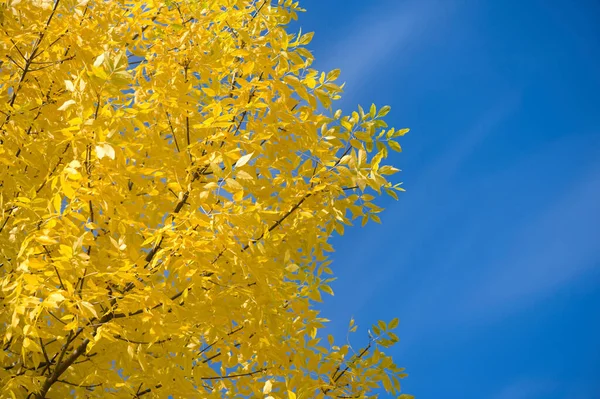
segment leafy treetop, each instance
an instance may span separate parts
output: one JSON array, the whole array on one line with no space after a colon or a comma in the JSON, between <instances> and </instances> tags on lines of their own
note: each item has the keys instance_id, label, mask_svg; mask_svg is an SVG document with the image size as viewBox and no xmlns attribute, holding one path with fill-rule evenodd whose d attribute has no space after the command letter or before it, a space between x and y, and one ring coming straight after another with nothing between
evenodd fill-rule
<instances>
[{"instance_id":1,"label":"leafy treetop","mask_svg":"<svg viewBox=\"0 0 600 399\"><path fill-rule=\"evenodd\" d=\"M383 119L390 107L359 109L347 116L331 108L343 89L335 83L340 71L319 72L311 68L312 55L306 48L313 34L288 34L285 26L302 11L297 2L258 0L107 1L87 0L5 0L0 3L0 330L0 393L7 397L172 397L364 398L380 387L399 395L402 371L383 350L398 340L392 331L398 320L373 326L365 347L354 350L349 344L323 343L317 333L325 324L314 307L332 279L327 253L333 251L327 239L356 219L380 221L374 195L385 192L394 197L401 188L385 178L398 170L382 164L390 149L401 150L395 139L408 131L388 129Z\"/></svg>"}]
</instances>

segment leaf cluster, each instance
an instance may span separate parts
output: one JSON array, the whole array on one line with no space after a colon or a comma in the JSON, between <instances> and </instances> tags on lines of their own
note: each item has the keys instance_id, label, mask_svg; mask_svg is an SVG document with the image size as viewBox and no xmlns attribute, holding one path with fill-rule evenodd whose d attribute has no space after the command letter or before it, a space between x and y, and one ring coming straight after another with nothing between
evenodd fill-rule
<instances>
[{"instance_id":1,"label":"leaf cluster","mask_svg":"<svg viewBox=\"0 0 600 399\"><path fill-rule=\"evenodd\" d=\"M382 350L398 340L391 330L396 323L375 326L366 349L354 353L350 344L321 346L318 331L326 325L313 306L323 292L331 294L330 238L334 231L340 233L356 219L380 221L374 195L386 193L394 197L401 187L387 179L398 170L383 163L389 150L401 150L395 139L408 131L389 129L383 120L390 107L361 109L347 116L331 108L343 90L337 82L339 71L319 72L312 68L313 56L307 48L313 34L287 34L286 25L303 11L295 1L207 0L168 1L8 0L0 8L0 316L0 392L7 397L180 397L363 398L379 387L398 394L403 373Z\"/></svg>"}]
</instances>

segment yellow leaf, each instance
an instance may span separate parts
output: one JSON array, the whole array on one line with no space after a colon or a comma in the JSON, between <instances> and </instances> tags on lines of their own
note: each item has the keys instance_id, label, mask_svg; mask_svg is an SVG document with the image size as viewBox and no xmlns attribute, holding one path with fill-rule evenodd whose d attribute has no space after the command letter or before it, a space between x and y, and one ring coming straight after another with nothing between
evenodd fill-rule
<instances>
[{"instance_id":1,"label":"yellow leaf","mask_svg":"<svg viewBox=\"0 0 600 399\"><path fill-rule=\"evenodd\" d=\"M243 166L248 163L248 162L252 157L254 153L248 153L238 159L235 165L236 168L242 167Z\"/></svg>"},{"instance_id":2,"label":"yellow leaf","mask_svg":"<svg viewBox=\"0 0 600 399\"><path fill-rule=\"evenodd\" d=\"M330 380L335 367L353 362L349 345L336 346L332 338L320 339L327 321L319 316L317 303L331 299L333 275L328 258L334 251L331 236L348 229L361 218L378 222L383 210L375 205L382 190L394 197L401 187L392 177L397 170L382 161L405 131L388 128L384 119L390 107L343 112L336 103L344 89L339 68L321 73L308 45L314 34L289 35L290 23L303 11L297 1L158 1L126 2L81 0L61 2L15 1L4 11L2 48L21 60L36 52L28 72L5 61L0 87L13 87L0 104L5 146L0 146L0 283L3 308L0 314L0 339L10 350L2 366L3 396L25 397L46 383L51 397L85 396L85 386L107 385L114 397L171 395L180 398L213 396L306 399L313 396L375 396L382 385L397 392L401 370L379 351L372 352L334 384ZM49 378L45 354L50 358L69 360L69 369L58 379ZM397 337L387 330L378 343L386 347L397 342ZM78 388L61 383L61 379L82 385ZM95 367L96 362L117 367ZM393 320L378 331L398 323Z\"/></svg>"},{"instance_id":3,"label":"yellow leaf","mask_svg":"<svg viewBox=\"0 0 600 399\"><path fill-rule=\"evenodd\" d=\"M71 92L73 92L75 91L75 87L72 81L68 80L65 80L64 82L67 90Z\"/></svg>"},{"instance_id":4,"label":"yellow leaf","mask_svg":"<svg viewBox=\"0 0 600 399\"><path fill-rule=\"evenodd\" d=\"M330 295L334 296L334 293L330 286L326 285L321 285L321 290L329 294Z\"/></svg>"},{"instance_id":5,"label":"yellow leaf","mask_svg":"<svg viewBox=\"0 0 600 399\"><path fill-rule=\"evenodd\" d=\"M63 111L67 109L71 106L77 103L76 102L76 101L71 99L64 102L58 109L58 111Z\"/></svg>"},{"instance_id":6,"label":"yellow leaf","mask_svg":"<svg viewBox=\"0 0 600 399\"><path fill-rule=\"evenodd\" d=\"M295 264L291 264L285 267L286 270L292 273L297 272L295 271L299 270L299 266Z\"/></svg>"},{"instance_id":7,"label":"yellow leaf","mask_svg":"<svg viewBox=\"0 0 600 399\"><path fill-rule=\"evenodd\" d=\"M57 307L59 303L65 300L65 298L62 294L58 292L54 292L47 296L45 300L44 299L44 304L48 307L55 308Z\"/></svg>"},{"instance_id":8,"label":"yellow leaf","mask_svg":"<svg viewBox=\"0 0 600 399\"><path fill-rule=\"evenodd\" d=\"M134 358L134 346L132 344L128 344L130 345L127 345L127 352L132 359Z\"/></svg>"},{"instance_id":9,"label":"yellow leaf","mask_svg":"<svg viewBox=\"0 0 600 399\"><path fill-rule=\"evenodd\" d=\"M325 78L329 81L335 81L339 76L341 72L341 70L339 69L334 69L327 74L327 78Z\"/></svg>"},{"instance_id":10,"label":"yellow leaf","mask_svg":"<svg viewBox=\"0 0 600 399\"><path fill-rule=\"evenodd\" d=\"M212 89L208 87L203 87L202 90L205 93L209 96L212 97L216 96L216 92Z\"/></svg>"},{"instance_id":11,"label":"yellow leaf","mask_svg":"<svg viewBox=\"0 0 600 399\"><path fill-rule=\"evenodd\" d=\"M243 188L235 179L231 178L227 178L226 181L227 186L231 188L233 190L242 190Z\"/></svg>"},{"instance_id":12,"label":"yellow leaf","mask_svg":"<svg viewBox=\"0 0 600 399\"><path fill-rule=\"evenodd\" d=\"M243 170L239 170L237 171L236 172L236 179L245 180L253 180L253 176Z\"/></svg>"},{"instance_id":13,"label":"yellow leaf","mask_svg":"<svg viewBox=\"0 0 600 399\"><path fill-rule=\"evenodd\" d=\"M271 380L267 380L264 385L262 390L263 394L268 394L271 392L272 388L272 384Z\"/></svg>"},{"instance_id":14,"label":"yellow leaf","mask_svg":"<svg viewBox=\"0 0 600 399\"><path fill-rule=\"evenodd\" d=\"M95 308L91 303L84 301L81 302L82 307L83 306L94 315L95 318L98 318L98 315Z\"/></svg>"},{"instance_id":15,"label":"yellow leaf","mask_svg":"<svg viewBox=\"0 0 600 399\"><path fill-rule=\"evenodd\" d=\"M36 237L36 241L42 244L50 245L55 244L58 242L55 238L52 238L46 235L43 235Z\"/></svg>"},{"instance_id":16,"label":"yellow leaf","mask_svg":"<svg viewBox=\"0 0 600 399\"><path fill-rule=\"evenodd\" d=\"M397 152L401 152L402 150L400 144L392 140L388 140L388 144L391 149Z\"/></svg>"},{"instance_id":17,"label":"yellow leaf","mask_svg":"<svg viewBox=\"0 0 600 399\"><path fill-rule=\"evenodd\" d=\"M95 60L93 64L94 67L100 67L103 63L105 59L105 53L100 54Z\"/></svg>"},{"instance_id":18,"label":"yellow leaf","mask_svg":"<svg viewBox=\"0 0 600 399\"><path fill-rule=\"evenodd\" d=\"M104 144L98 145L95 148L98 159L103 159L101 158L107 157L111 159L115 159L115 152L113 148L113 147L106 143L102 143Z\"/></svg>"}]
</instances>

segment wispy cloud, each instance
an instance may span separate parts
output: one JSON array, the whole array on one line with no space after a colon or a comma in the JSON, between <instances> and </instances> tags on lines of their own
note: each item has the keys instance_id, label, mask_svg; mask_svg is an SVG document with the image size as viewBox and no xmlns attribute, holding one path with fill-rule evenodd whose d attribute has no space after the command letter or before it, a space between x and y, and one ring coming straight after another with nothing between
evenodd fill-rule
<instances>
[{"instance_id":1,"label":"wispy cloud","mask_svg":"<svg viewBox=\"0 0 600 399\"><path fill-rule=\"evenodd\" d=\"M360 15L354 20L346 24L347 28L340 30L340 36L329 55L320 65L326 69L340 68L342 72L340 80L348 83L347 88L357 88L365 82L373 69L393 56L396 67L400 67L397 54L402 53L401 58L410 56L409 52L422 45L426 38L439 23L440 19L447 14L449 3L435 0L399 0L389 2L383 6L372 8L367 15Z\"/></svg>"},{"instance_id":2,"label":"wispy cloud","mask_svg":"<svg viewBox=\"0 0 600 399\"><path fill-rule=\"evenodd\" d=\"M522 226L515 234L513 242L505 258L499 259L489 268L490 272L482 276L477 286L465 298L465 306L471 316L509 311L517 307L522 307L530 301L538 300L567 284L593 268L600 266L600 245L598 245L600 232L600 163L586 173L569 191L561 195L557 189L558 199L548 208Z\"/></svg>"},{"instance_id":3,"label":"wispy cloud","mask_svg":"<svg viewBox=\"0 0 600 399\"><path fill-rule=\"evenodd\" d=\"M490 397L490 399L536 399L546 397L546 395L550 393L553 387L550 383L531 380L525 380L512 383L504 387L498 392Z\"/></svg>"},{"instance_id":4,"label":"wispy cloud","mask_svg":"<svg viewBox=\"0 0 600 399\"><path fill-rule=\"evenodd\" d=\"M498 236L485 221L464 226L457 226L454 250L442 252L437 263L431 268L421 290L416 290L413 297L409 298L410 303L419 304L411 313L406 315L416 327L414 334L432 331L442 326L454 328L458 325L496 321L506 315L525 310L571 284L577 284L593 270L600 267L600 248L598 241L600 229L600 162L579 172L579 179L569 184L557 185L555 199L546 202L541 209L532 209L529 217L516 219L502 224L507 230ZM517 163L504 176L488 176L500 187L510 187L510 178L515 178L523 164ZM544 165L556 157L555 148L561 146L553 146L548 150L533 158L532 162ZM566 138L561 144L568 146Z\"/></svg>"},{"instance_id":5,"label":"wispy cloud","mask_svg":"<svg viewBox=\"0 0 600 399\"><path fill-rule=\"evenodd\" d=\"M482 260L471 254L482 245L494 245L494 226L475 220L456 226L455 235L444 248L439 247L440 243L431 241L436 230L442 227L448 215L464 209L463 197L448 196L460 168L486 138L498 131L499 126L520 106L520 96L515 92L498 103L486 113L419 176L421 183L411 188L405 199L386 211L385 224L393 231L398 227L404 232L401 245L393 244L399 238L395 234L361 237L361 244L355 247L370 248L367 254L354 253L346 265L357 270L374 261L373 255L393 247L397 250L415 248L414 252L398 253L394 268L372 277L367 288L358 280L360 294L348 299L355 310L367 305L382 285L393 285L395 279L411 273L409 269L419 269L419 282L403 301L413 304L403 315L415 328L414 333L419 334L442 325L450 327L465 322L487 322L509 313L521 310L573 282L600 264L600 248L597 244L600 234L600 164L581 170L579 180L558 187L554 198L544 202L544 208L533 209L529 217L516 219L503 225L507 228L502 245L505 251L484 251ZM501 176L486 176L495 181L498 187L509 187L511 179L529 178L518 174L524 164L516 163ZM557 145L549 148L530 160L537 164L546 164L556 157ZM427 265L414 255L427 251ZM463 195L473 194L478 182L474 182ZM434 255L425 249L432 246L437 247ZM488 208L483 215L494 211Z\"/></svg>"},{"instance_id":6,"label":"wispy cloud","mask_svg":"<svg viewBox=\"0 0 600 399\"><path fill-rule=\"evenodd\" d=\"M426 242L445 217L452 198L439 201L450 193L457 172L467 158L473 154L485 139L496 132L499 126L517 109L520 102L520 91L514 91L503 97L469 127L458 133L456 141L430 162L428 167L416 176L417 184L408 188L409 192L385 211L381 235L360 233L355 244L349 243L351 248L366 248L370 250L360 253L353 252L348 254L349 261L344 261L342 254L336 256L336 262L344 263L347 270L360 270L373 261L373 254L386 254L389 248L402 249L421 249L429 246ZM360 294L347 299L352 302L349 307L358 311L367 304L376 293L381 285L393 284L395 278L404 274L409 266L415 264L414 253L404 252L398 254L393 268L372 277L368 286L364 286L358 277L355 282L346 282L347 287L351 287L353 283L360 285ZM426 292L417 293L418 298L412 298L412 303L426 303L433 287L429 286ZM468 245L474 234L467 233L461 246ZM398 236L395 232L399 229L404 232L401 245L397 245ZM444 254L447 265L453 254Z\"/></svg>"}]
</instances>

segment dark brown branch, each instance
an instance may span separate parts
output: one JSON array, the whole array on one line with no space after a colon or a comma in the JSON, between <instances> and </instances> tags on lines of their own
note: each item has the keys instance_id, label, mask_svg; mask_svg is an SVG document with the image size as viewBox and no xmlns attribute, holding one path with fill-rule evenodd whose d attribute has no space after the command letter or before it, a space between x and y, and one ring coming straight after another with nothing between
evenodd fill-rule
<instances>
[{"instance_id":1,"label":"dark brown branch","mask_svg":"<svg viewBox=\"0 0 600 399\"><path fill-rule=\"evenodd\" d=\"M4 29L5 33L19 54L23 59L25 62L27 59L28 58L24 56L24 55L19 48L16 42L12 39L10 34L5 30Z\"/></svg>"},{"instance_id":2,"label":"dark brown branch","mask_svg":"<svg viewBox=\"0 0 600 399\"><path fill-rule=\"evenodd\" d=\"M206 346L206 347L199 352L201 354L205 352L211 348L223 339L224 338L219 338L211 344ZM230 336L240 331L244 328L244 326L240 326L240 327L227 333L227 336Z\"/></svg>"},{"instance_id":3,"label":"dark brown branch","mask_svg":"<svg viewBox=\"0 0 600 399\"><path fill-rule=\"evenodd\" d=\"M40 338L39 337L39 342L42 349L43 355L45 359L47 364L49 364L51 363L49 358L48 357L45 347L45 344L44 344L42 339Z\"/></svg>"},{"instance_id":4,"label":"dark brown branch","mask_svg":"<svg viewBox=\"0 0 600 399\"><path fill-rule=\"evenodd\" d=\"M342 377L345 373L349 371L349 369L369 351L373 344L373 340L371 339L366 347L357 355L347 363L345 368L340 372L342 364L339 365L334 372L331 378L332 378L334 385L337 385L337 383ZM325 395L333 389L328 388L326 389L321 389Z\"/></svg>"},{"instance_id":5,"label":"dark brown branch","mask_svg":"<svg viewBox=\"0 0 600 399\"><path fill-rule=\"evenodd\" d=\"M162 9L162 5L161 7L159 7L156 14L151 18L151 22L154 22L158 17ZM142 25L141 33L142 34L148 29L150 25L144 25L143 27ZM140 36L139 32L138 34L137 32L132 38L132 42L133 41L137 40Z\"/></svg>"},{"instance_id":6,"label":"dark brown branch","mask_svg":"<svg viewBox=\"0 0 600 399\"><path fill-rule=\"evenodd\" d=\"M103 322L101 318L100 323L101 324L102 324L112 319L123 318L137 315L143 313L145 309L138 309L138 310L126 314L124 313L108 314L112 316L107 320ZM192 290L189 287L179 292L171 297L170 298L172 301L178 298L183 295L183 293L187 290ZM165 303L160 303L148 309L153 310L161 306L165 306Z\"/></svg>"},{"instance_id":7,"label":"dark brown branch","mask_svg":"<svg viewBox=\"0 0 600 399\"><path fill-rule=\"evenodd\" d=\"M162 242L164 238L165 237L161 236L159 241L150 251L147 255L145 259L146 262L151 262L157 252L160 250ZM175 212L176 213L179 211Z\"/></svg>"},{"instance_id":8,"label":"dark brown branch","mask_svg":"<svg viewBox=\"0 0 600 399\"><path fill-rule=\"evenodd\" d=\"M44 399L49 390L54 383L58 381L59 377L70 367L81 354L85 353L86 348L89 343L89 339L84 339L84 341L62 362L62 354L59 360L51 377L47 378L43 384L41 390L36 396L37 399Z\"/></svg>"},{"instance_id":9,"label":"dark brown branch","mask_svg":"<svg viewBox=\"0 0 600 399\"><path fill-rule=\"evenodd\" d=\"M60 285L61 289L65 290L65 287L59 272L55 265L53 267L59 280Z\"/></svg>"},{"instance_id":10,"label":"dark brown branch","mask_svg":"<svg viewBox=\"0 0 600 399\"><path fill-rule=\"evenodd\" d=\"M46 65L36 68L30 68L30 72L34 72L43 70L53 66L53 65L60 64L73 59L75 58L75 54L71 56L59 60L53 61L43 62L48 65ZM37 64L41 64L43 63L39 63Z\"/></svg>"},{"instance_id":11,"label":"dark brown branch","mask_svg":"<svg viewBox=\"0 0 600 399\"><path fill-rule=\"evenodd\" d=\"M212 356L207 358L202 361L203 364L205 364L214 359L218 357L222 354L222 352L218 352Z\"/></svg>"},{"instance_id":12,"label":"dark brown branch","mask_svg":"<svg viewBox=\"0 0 600 399\"><path fill-rule=\"evenodd\" d=\"M39 193L47 183L47 182L51 176L55 173L57 169L62 163L63 159L63 155L67 152L70 147L71 143L67 143L64 150L63 151L57 162L53 168L45 179L38 188L37 190L36 188L36 193Z\"/></svg>"},{"instance_id":13,"label":"dark brown branch","mask_svg":"<svg viewBox=\"0 0 600 399\"><path fill-rule=\"evenodd\" d=\"M165 111L165 112L170 130L178 153L180 152L180 149L175 132L171 121L170 118L169 114Z\"/></svg>"},{"instance_id":14,"label":"dark brown branch","mask_svg":"<svg viewBox=\"0 0 600 399\"><path fill-rule=\"evenodd\" d=\"M56 319L56 320L64 325L66 325L66 323L57 317L54 313L49 310L47 310L50 315Z\"/></svg>"},{"instance_id":15,"label":"dark brown branch","mask_svg":"<svg viewBox=\"0 0 600 399\"><path fill-rule=\"evenodd\" d=\"M264 0L260 7L257 9L256 13L252 16L251 20L254 20L260 13L263 7L266 5L267 1L268 0Z\"/></svg>"},{"instance_id":16,"label":"dark brown branch","mask_svg":"<svg viewBox=\"0 0 600 399\"><path fill-rule=\"evenodd\" d=\"M171 339L170 337L166 339L162 340L159 340L155 342L147 341L141 341L133 340L121 337L120 335L115 335L114 338L115 338L122 341L135 344L147 345L154 344L161 344L170 341Z\"/></svg>"},{"instance_id":17,"label":"dark brown branch","mask_svg":"<svg viewBox=\"0 0 600 399\"><path fill-rule=\"evenodd\" d=\"M191 163L193 163L192 157L190 149L190 143L191 145L190 136L190 128L189 117L186 116L185 122L186 126L185 125L186 130L186 134L187 148L186 150L187 152Z\"/></svg>"},{"instance_id":18,"label":"dark brown branch","mask_svg":"<svg viewBox=\"0 0 600 399\"><path fill-rule=\"evenodd\" d=\"M82 385L73 383L65 380L57 379L56 382L62 383L64 384L73 386L86 389L87 390L92 390L92 389L97 387L102 386L102 383L87 385Z\"/></svg>"},{"instance_id":19,"label":"dark brown branch","mask_svg":"<svg viewBox=\"0 0 600 399\"><path fill-rule=\"evenodd\" d=\"M23 67L15 60L9 55L7 55L6 58L7 58L16 66L23 71L24 71L24 67Z\"/></svg>"},{"instance_id":20,"label":"dark brown branch","mask_svg":"<svg viewBox=\"0 0 600 399\"><path fill-rule=\"evenodd\" d=\"M14 211L18 208L14 206L12 207L10 207L7 211L8 215L5 218L0 227L0 233L1 233L7 224L9 220L13 215Z\"/></svg>"},{"instance_id":21,"label":"dark brown branch","mask_svg":"<svg viewBox=\"0 0 600 399\"><path fill-rule=\"evenodd\" d=\"M267 368L261 368L263 369L256 370L256 371L238 374L232 374L223 376L209 377L201 377L201 381L202 380L206 381L211 380L234 379L243 377L250 376L260 373L261 373L267 370Z\"/></svg>"},{"instance_id":22,"label":"dark brown branch","mask_svg":"<svg viewBox=\"0 0 600 399\"><path fill-rule=\"evenodd\" d=\"M282 223L296 210L313 194L311 193L307 193L302 197L298 203L297 203L287 212L279 219L275 223L269 227L268 231L270 232L276 228ZM264 237L264 232L256 239L252 240L252 243L259 241ZM242 252L246 251L250 246L250 242L242 248Z\"/></svg>"},{"instance_id":23,"label":"dark brown branch","mask_svg":"<svg viewBox=\"0 0 600 399\"><path fill-rule=\"evenodd\" d=\"M17 86L14 90L10 99L9 104L12 108L20 91L20 90L25 79L30 70L31 63L36 56L40 45L53 18L60 2L60 0L56 0L50 15L46 22L45 26L40 32L33 46L32 51L30 55L27 59ZM2 128L9 121L12 114L9 114L5 119L0 128Z\"/></svg>"},{"instance_id":24,"label":"dark brown branch","mask_svg":"<svg viewBox=\"0 0 600 399\"><path fill-rule=\"evenodd\" d=\"M79 364L90 361L91 363L91 358L97 355L99 353L93 353L89 354L85 354L82 356L87 357L83 360L77 361L72 364L74 365Z\"/></svg>"},{"instance_id":25,"label":"dark brown branch","mask_svg":"<svg viewBox=\"0 0 600 399\"><path fill-rule=\"evenodd\" d=\"M41 56L45 51L49 49L64 37L69 31L69 29L67 29L53 41L44 49L38 52L37 55L37 56ZM85 12L87 12L87 6L86 8L82 17L85 16ZM83 17L81 21L80 22L80 26L83 21Z\"/></svg>"},{"instance_id":26,"label":"dark brown branch","mask_svg":"<svg viewBox=\"0 0 600 399\"><path fill-rule=\"evenodd\" d=\"M139 397L149 393L152 391L152 388L145 389L145 390L140 392L139 390L140 389L142 385L141 383L139 388L138 387L138 391L134 396L134 398L139 398ZM162 387L162 384L157 384L154 388L154 389L158 389Z\"/></svg>"}]
</instances>

